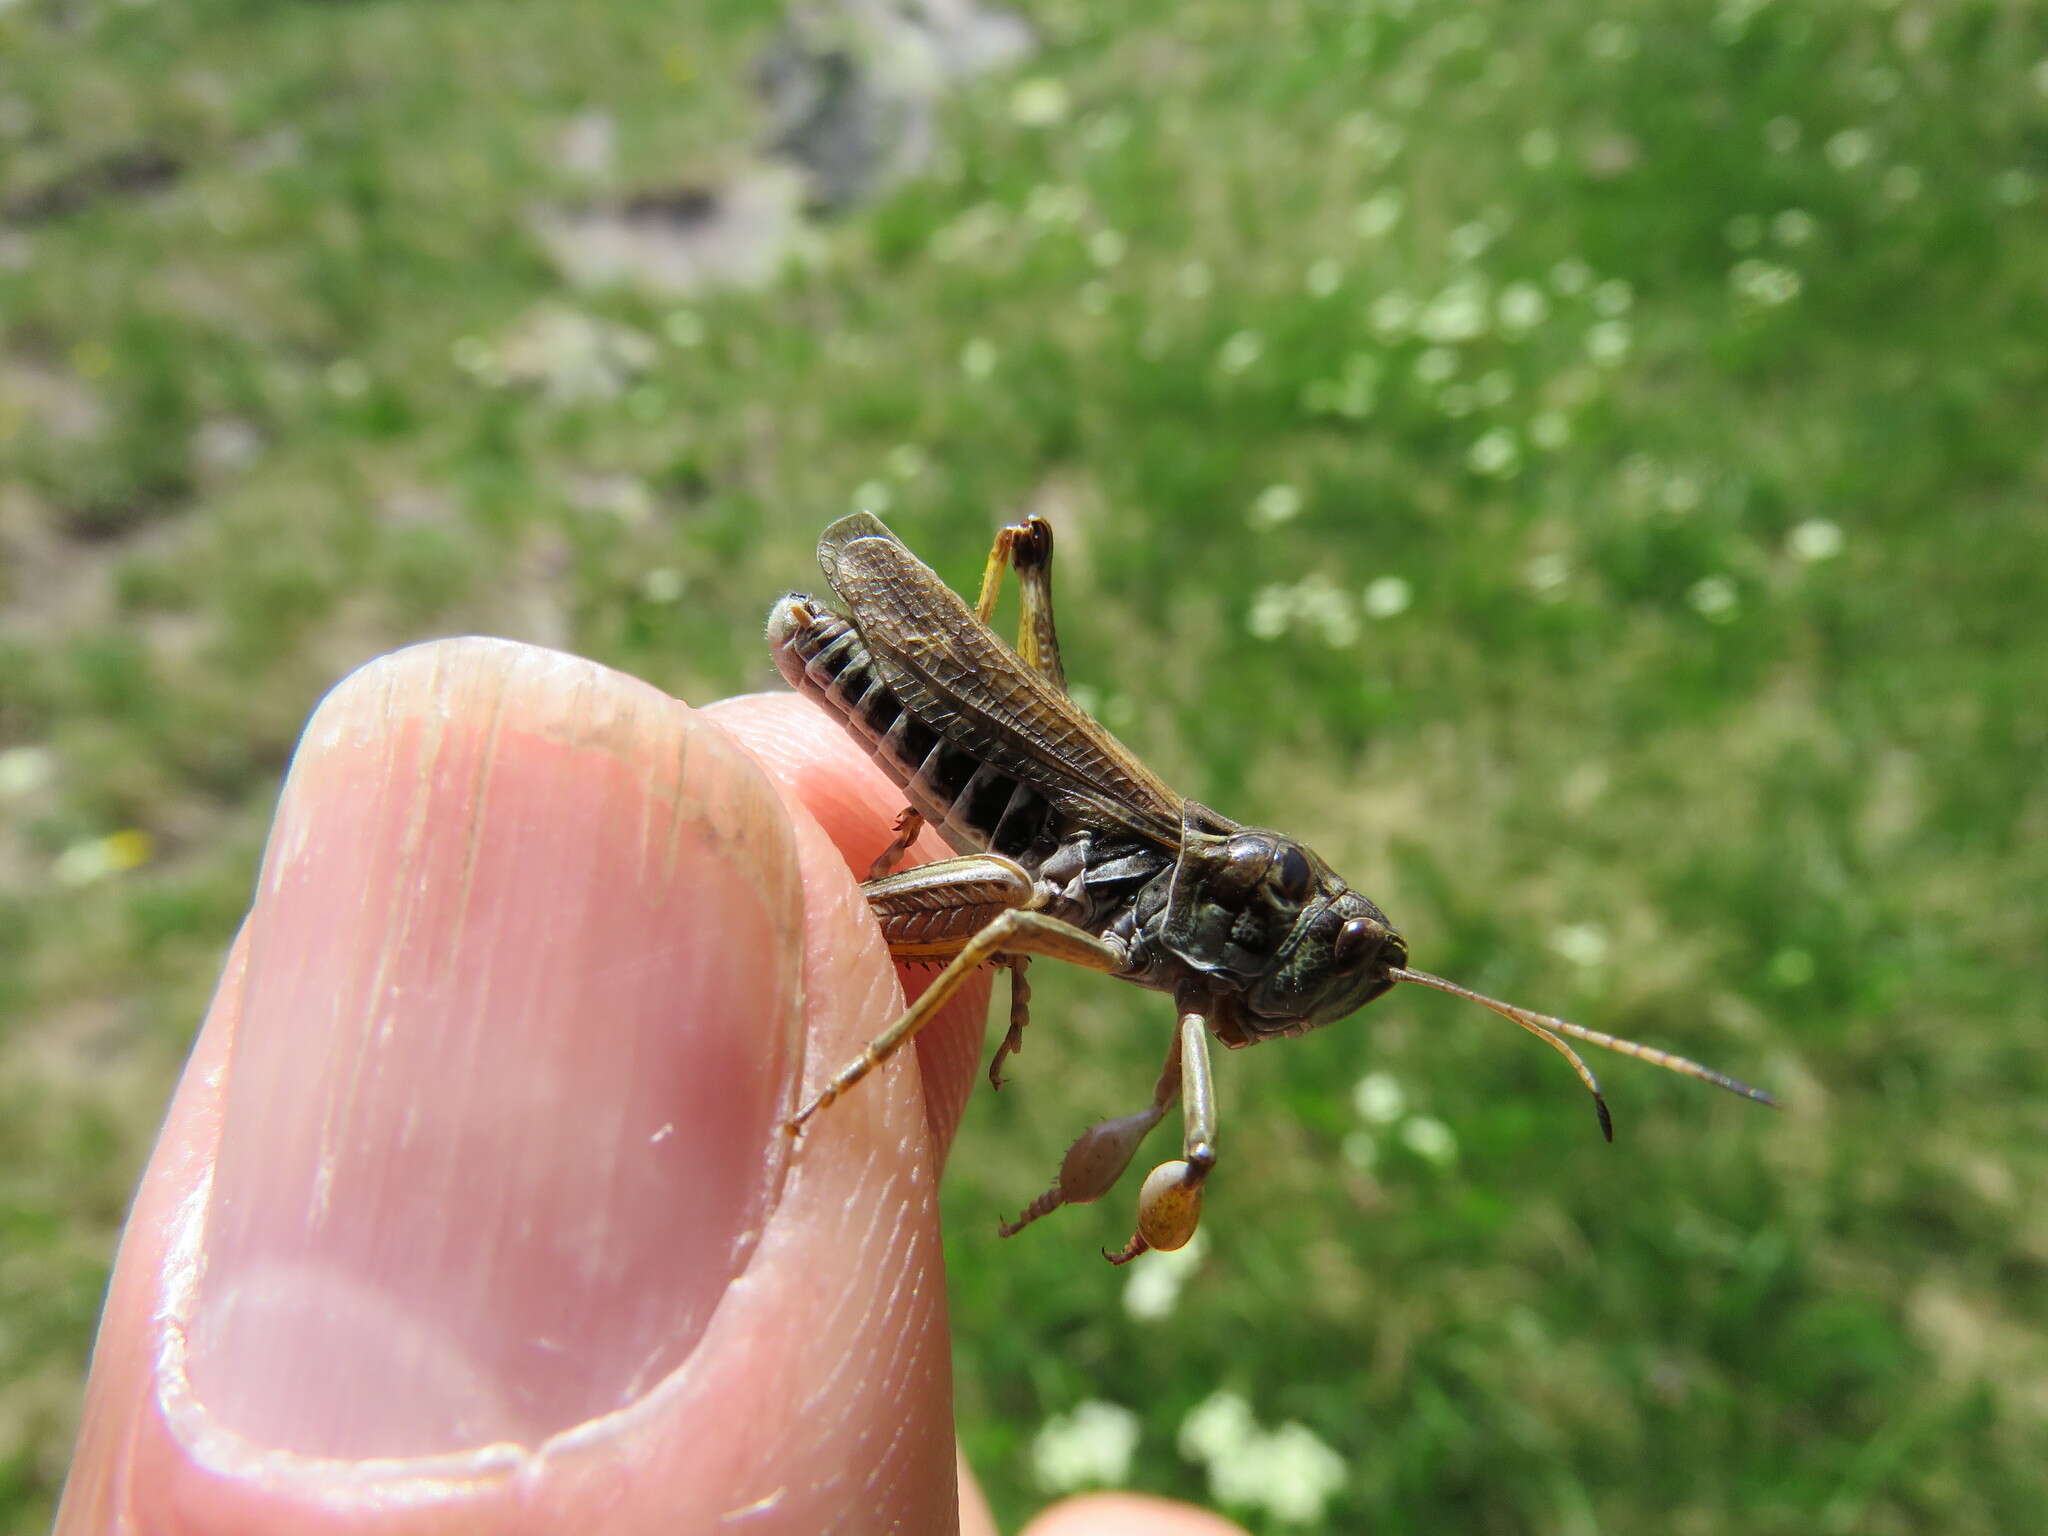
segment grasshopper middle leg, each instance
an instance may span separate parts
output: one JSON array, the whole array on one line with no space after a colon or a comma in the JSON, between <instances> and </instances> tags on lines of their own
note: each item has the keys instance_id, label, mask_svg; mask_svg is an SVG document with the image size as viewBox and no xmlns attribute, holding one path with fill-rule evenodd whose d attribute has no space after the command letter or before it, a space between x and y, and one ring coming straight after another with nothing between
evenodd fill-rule
<instances>
[{"instance_id":1,"label":"grasshopper middle leg","mask_svg":"<svg viewBox=\"0 0 2048 1536\"><path fill-rule=\"evenodd\" d=\"M785 1130L796 1135L810 1117L833 1102L924 1028L977 967L999 958L1042 955L1110 973L1122 968L1125 958L1124 948L1037 911L1015 908L1001 913L965 942L920 998L838 1073L786 1123ZM912 871L896 880L915 877L921 871Z\"/></svg>"}]
</instances>

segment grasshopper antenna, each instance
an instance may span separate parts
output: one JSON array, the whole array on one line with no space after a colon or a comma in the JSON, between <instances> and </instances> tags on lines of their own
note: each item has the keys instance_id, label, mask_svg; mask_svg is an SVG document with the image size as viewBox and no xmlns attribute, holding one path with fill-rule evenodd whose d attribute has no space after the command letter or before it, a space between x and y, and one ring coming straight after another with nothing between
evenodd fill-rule
<instances>
[{"instance_id":1,"label":"grasshopper antenna","mask_svg":"<svg viewBox=\"0 0 2048 1536\"><path fill-rule=\"evenodd\" d=\"M1560 1035L1578 1039L1713 1085L1737 1095L1774 1108L1779 1107L1777 1099L1766 1092L1682 1056L1500 1001L1439 977L1401 967L1391 967L1388 973L1397 981L1416 983L1480 1004L1543 1039L1564 1055L1594 1098L1604 1137L1611 1142L1613 1137L1611 1118L1595 1077Z\"/></svg>"}]
</instances>

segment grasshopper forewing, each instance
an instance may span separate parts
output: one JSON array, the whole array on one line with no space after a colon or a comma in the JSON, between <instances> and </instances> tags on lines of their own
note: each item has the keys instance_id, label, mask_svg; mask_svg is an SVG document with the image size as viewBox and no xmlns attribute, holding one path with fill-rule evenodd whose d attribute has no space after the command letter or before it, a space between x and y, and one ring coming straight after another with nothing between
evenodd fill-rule
<instances>
[{"instance_id":1,"label":"grasshopper forewing","mask_svg":"<svg viewBox=\"0 0 2048 1536\"><path fill-rule=\"evenodd\" d=\"M1068 1150L1053 1185L1000 1230L1007 1236L1061 1205L1097 1200L1117 1182L1145 1136L1181 1101L1182 1155L1155 1167L1139 1193L1137 1231L1111 1262L1186 1244L1198 1224L1203 1186L1217 1159L1208 1036L1233 1048L1304 1032L1344 1017L1404 981L1452 993L1504 1015L1560 1052L1592 1095L1604 1135L1613 1133L1598 1081L1565 1037L1624 1053L1770 1105L1770 1095L1684 1058L1493 999L1408 967L1406 945L1382 911L1300 842L1272 830L1241 825L1175 793L1068 697L1052 613L1050 525L1036 516L1000 530L971 609L876 518L863 512L835 521L822 535L818 559L846 614L794 593L771 609L767 638L784 679L830 711L904 790L908 806L863 889L892 953L943 964L930 988L790 1119L792 1134L916 1035L975 968L994 964L1012 973L1009 1027L988 1071L997 1087L1003 1062L1020 1048L1029 1010L1024 971L1032 957L1060 958L1171 995L1179 1018L1149 1105L1085 1129ZM1021 617L1014 650L989 627L1006 569L1018 573ZM958 856L892 873L922 825L931 824Z\"/></svg>"}]
</instances>

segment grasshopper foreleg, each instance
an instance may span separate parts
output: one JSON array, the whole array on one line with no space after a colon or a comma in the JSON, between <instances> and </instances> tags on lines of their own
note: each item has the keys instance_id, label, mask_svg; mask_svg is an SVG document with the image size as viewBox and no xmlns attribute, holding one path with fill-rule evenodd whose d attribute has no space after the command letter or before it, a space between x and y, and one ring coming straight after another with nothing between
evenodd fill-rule
<instances>
[{"instance_id":1,"label":"grasshopper foreleg","mask_svg":"<svg viewBox=\"0 0 2048 1536\"><path fill-rule=\"evenodd\" d=\"M897 817L893 826L894 836L890 844L872 861L867 877L869 881L879 880L891 873L907 852L926 824L924 817L914 809L906 807Z\"/></svg>"},{"instance_id":2,"label":"grasshopper foreleg","mask_svg":"<svg viewBox=\"0 0 2048 1536\"><path fill-rule=\"evenodd\" d=\"M1102 1120L1083 1131L1067 1150L1054 1183L1013 1221L999 1224L999 1234L1007 1238L1062 1205L1090 1203L1107 1193L1122 1175L1144 1138L1160 1123L1183 1084L1182 1041L1177 1032L1164 1061L1151 1104L1136 1113Z\"/></svg>"},{"instance_id":3,"label":"grasshopper foreleg","mask_svg":"<svg viewBox=\"0 0 2048 1536\"><path fill-rule=\"evenodd\" d=\"M1039 912L1012 905L963 942L950 945L956 952L925 992L900 1017L830 1079L818 1093L786 1122L785 1130L797 1134L808 1119L843 1094L915 1036L978 967L998 959L1042 955L1110 973L1121 968L1126 957L1123 947ZM928 871L961 866L1005 866L1028 886L1028 880L1011 861L984 856L947 861L888 878L896 892L914 889L914 882ZM892 953L930 955L937 942L914 949L891 942Z\"/></svg>"}]
</instances>

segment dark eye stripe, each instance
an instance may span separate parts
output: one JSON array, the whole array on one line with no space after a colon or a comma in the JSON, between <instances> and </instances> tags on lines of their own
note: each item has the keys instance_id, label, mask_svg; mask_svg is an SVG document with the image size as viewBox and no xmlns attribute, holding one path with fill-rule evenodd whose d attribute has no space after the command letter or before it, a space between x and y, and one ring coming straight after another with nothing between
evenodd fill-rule
<instances>
[{"instance_id":1,"label":"dark eye stripe","mask_svg":"<svg viewBox=\"0 0 2048 1536\"><path fill-rule=\"evenodd\" d=\"M1312 880L1312 871L1306 858L1298 848L1287 846L1282 849L1275 860L1273 876L1276 890L1284 897L1291 900L1299 900L1306 895Z\"/></svg>"}]
</instances>

